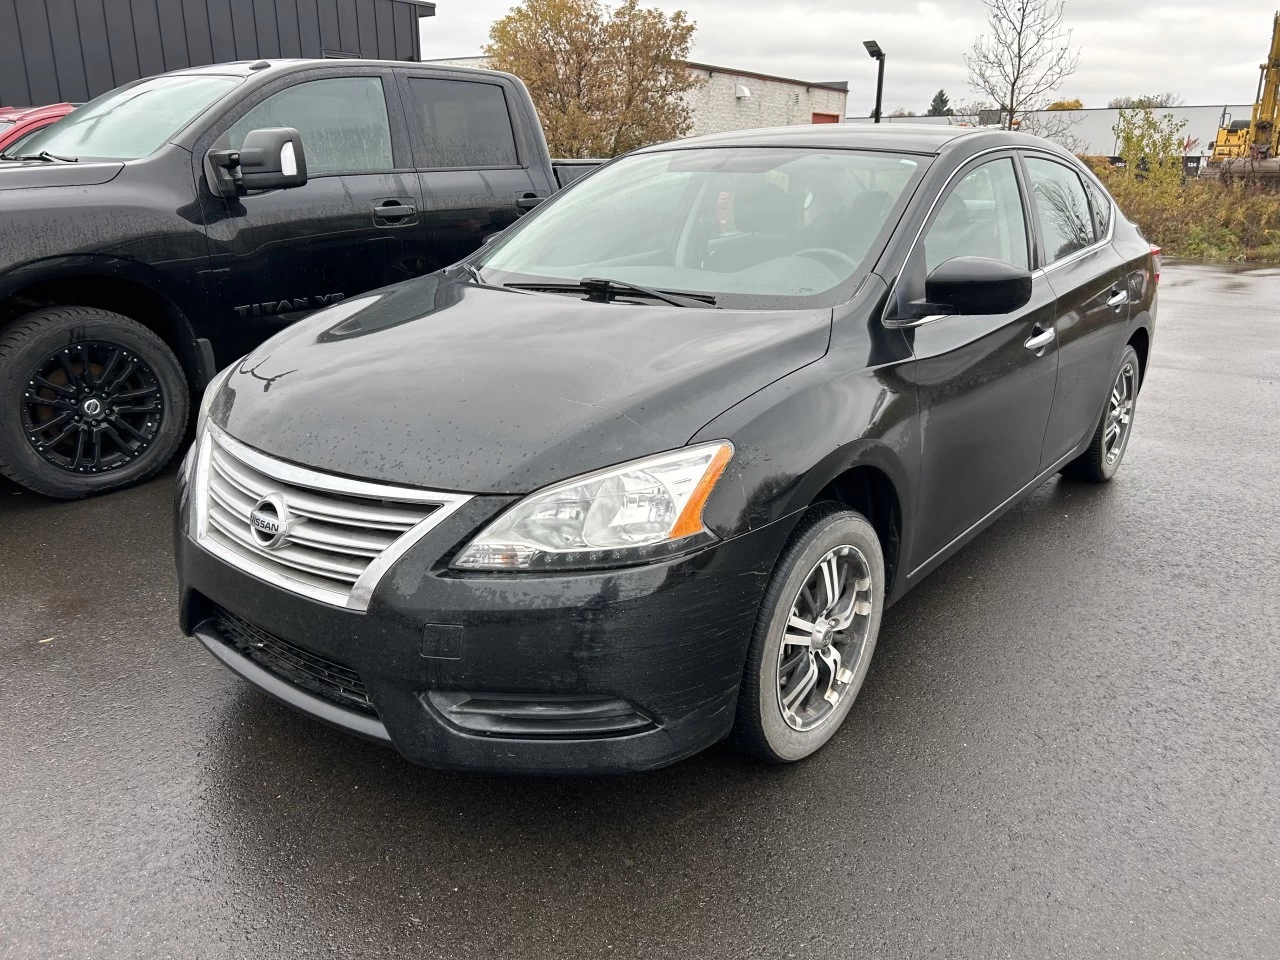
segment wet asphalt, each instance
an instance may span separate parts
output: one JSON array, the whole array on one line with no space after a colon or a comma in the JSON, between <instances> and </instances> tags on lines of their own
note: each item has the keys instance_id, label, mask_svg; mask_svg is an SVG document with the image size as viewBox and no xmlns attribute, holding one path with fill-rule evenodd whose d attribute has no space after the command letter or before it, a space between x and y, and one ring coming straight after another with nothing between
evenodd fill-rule
<instances>
[{"instance_id":1,"label":"wet asphalt","mask_svg":"<svg viewBox=\"0 0 1280 960\"><path fill-rule=\"evenodd\" d=\"M468 958L1275 957L1280 954L1280 284L1280 271L1166 265L1154 357L1123 471L1107 488L1050 481L886 614L872 672L844 728L816 758L786 769L755 766L721 747L654 775L594 780L534 780L433 773L292 713L237 680L177 630L170 539L172 472L147 486L89 502L59 504L0 487L0 956L17 958L396 957Z\"/></svg>"}]
</instances>

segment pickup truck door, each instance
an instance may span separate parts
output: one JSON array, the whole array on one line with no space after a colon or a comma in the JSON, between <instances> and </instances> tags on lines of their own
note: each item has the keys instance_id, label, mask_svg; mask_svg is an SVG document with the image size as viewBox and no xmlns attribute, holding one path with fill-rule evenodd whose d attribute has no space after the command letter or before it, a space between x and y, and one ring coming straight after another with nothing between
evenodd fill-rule
<instances>
[{"instance_id":1,"label":"pickup truck door","mask_svg":"<svg viewBox=\"0 0 1280 960\"><path fill-rule=\"evenodd\" d=\"M555 189L543 139L533 122L524 92L502 77L461 78L459 74L416 69L398 71L416 166L422 186L429 256L434 267L443 267L462 259L480 246L486 236L503 229Z\"/></svg>"},{"instance_id":2,"label":"pickup truck door","mask_svg":"<svg viewBox=\"0 0 1280 960\"><path fill-rule=\"evenodd\" d=\"M423 273L426 267L421 188L412 161L394 74L390 69L355 67L347 71L289 74L232 109L201 140L194 158L210 252L208 287L212 317L217 318L217 361L220 366L246 353L270 335L312 311L378 287ZM283 126L300 130L310 180L299 188L253 192L230 200L213 196L204 180L203 157L209 148L237 148L251 129Z\"/></svg>"}]
</instances>

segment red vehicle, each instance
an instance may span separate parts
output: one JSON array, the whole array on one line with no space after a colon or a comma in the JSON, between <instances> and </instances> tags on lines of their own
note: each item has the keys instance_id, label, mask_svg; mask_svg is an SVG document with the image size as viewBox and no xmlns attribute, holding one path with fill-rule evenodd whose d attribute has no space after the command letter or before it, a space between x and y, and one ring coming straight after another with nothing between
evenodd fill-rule
<instances>
[{"instance_id":1,"label":"red vehicle","mask_svg":"<svg viewBox=\"0 0 1280 960\"><path fill-rule=\"evenodd\" d=\"M60 103L38 107L0 107L0 153L9 154L13 146L30 134L45 127L71 112L78 105L70 103Z\"/></svg>"}]
</instances>

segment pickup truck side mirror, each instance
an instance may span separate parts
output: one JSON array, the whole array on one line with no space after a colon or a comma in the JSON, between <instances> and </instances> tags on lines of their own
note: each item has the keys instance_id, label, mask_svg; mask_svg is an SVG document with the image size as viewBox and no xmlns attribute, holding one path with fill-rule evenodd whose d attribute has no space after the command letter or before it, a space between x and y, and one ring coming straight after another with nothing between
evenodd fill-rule
<instances>
[{"instance_id":1,"label":"pickup truck side mirror","mask_svg":"<svg viewBox=\"0 0 1280 960\"><path fill-rule=\"evenodd\" d=\"M216 194L224 198L233 197L251 190L285 189L302 186L308 182L307 164L301 136L297 128L257 128L247 134L240 150L211 150L207 156L211 187Z\"/></svg>"},{"instance_id":2,"label":"pickup truck side mirror","mask_svg":"<svg viewBox=\"0 0 1280 960\"><path fill-rule=\"evenodd\" d=\"M1031 300L1033 284L1031 272L1003 261L979 257L964 256L947 260L932 271L925 281L925 304L920 305L927 314L984 315L1008 314L1024 306Z\"/></svg>"}]
</instances>

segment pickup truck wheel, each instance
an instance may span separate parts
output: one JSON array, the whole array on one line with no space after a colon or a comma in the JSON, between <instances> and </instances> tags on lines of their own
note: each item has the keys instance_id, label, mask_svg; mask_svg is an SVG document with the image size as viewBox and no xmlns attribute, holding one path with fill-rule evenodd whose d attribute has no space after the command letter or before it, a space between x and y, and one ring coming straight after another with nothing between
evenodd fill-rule
<instances>
[{"instance_id":1,"label":"pickup truck wheel","mask_svg":"<svg viewBox=\"0 0 1280 960\"><path fill-rule=\"evenodd\" d=\"M104 310L75 306L44 309L25 315L0 330L0 473L35 492L61 499L75 499L124 487L151 477L171 460L184 435L189 407L189 389L180 363L160 338L133 319Z\"/></svg>"},{"instance_id":2,"label":"pickup truck wheel","mask_svg":"<svg viewBox=\"0 0 1280 960\"><path fill-rule=\"evenodd\" d=\"M738 749L766 762L787 763L805 758L826 743L844 721L863 683L875 648L884 602L885 575L882 548L873 526L860 514L829 503L815 508L795 532L776 565L766 591L747 658L731 740Z\"/></svg>"}]
</instances>

